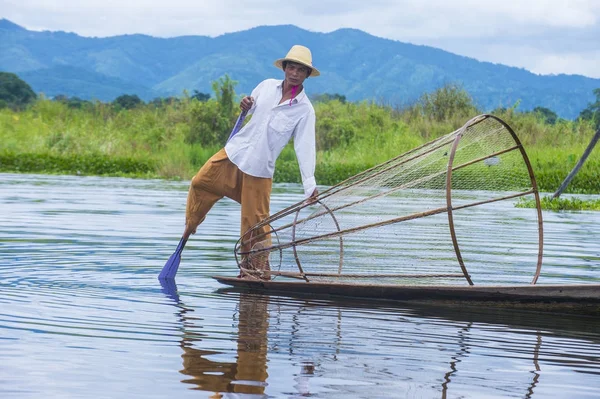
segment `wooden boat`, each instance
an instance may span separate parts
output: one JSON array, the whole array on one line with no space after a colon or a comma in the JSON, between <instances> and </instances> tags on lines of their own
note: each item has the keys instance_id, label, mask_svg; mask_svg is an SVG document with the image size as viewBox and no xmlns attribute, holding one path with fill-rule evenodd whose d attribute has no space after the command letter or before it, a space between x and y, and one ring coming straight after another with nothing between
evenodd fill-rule
<instances>
[{"instance_id":1,"label":"wooden boat","mask_svg":"<svg viewBox=\"0 0 600 399\"><path fill-rule=\"evenodd\" d=\"M239 289L295 296L328 297L336 298L347 297L377 300L388 300L418 303L433 303L440 302L460 305L464 304L509 307L546 311L577 313L600 316L600 284L504 285L469 285L465 286L451 285L402 285L356 284L328 282L282 281L275 280L265 281L222 276L213 276L219 282Z\"/></svg>"}]
</instances>

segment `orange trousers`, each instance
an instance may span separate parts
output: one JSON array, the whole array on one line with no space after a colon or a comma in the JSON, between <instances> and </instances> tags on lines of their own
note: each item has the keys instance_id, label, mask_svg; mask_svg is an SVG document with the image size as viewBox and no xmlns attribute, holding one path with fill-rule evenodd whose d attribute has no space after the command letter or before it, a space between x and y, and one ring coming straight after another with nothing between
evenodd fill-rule
<instances>
[{"instance_id":1,"label":"orange trousers","mask_svg":"<svg viewBox=\"0 0 600 399\"><path fill-rule=\"evenodd\" d=\"M192 179L187 199L186 214L186 226L194 229L203 222L207 214L214 204L223 197L227 197L241 204L241 222L240 235L243 242L250 238L248 231L252 226L267 218L270 213L270 197L272 186L272 179L251 176L239 170L237 166L230 161L223 148L207 161ZM257 237L257 242L263 241L265 245L270 245L270 236ZM259 231L253 232L253 236L268 232L269 226L264 226ZM254 243L242 246L242 251L249 251Z\"/></svg>"}]
</instances>

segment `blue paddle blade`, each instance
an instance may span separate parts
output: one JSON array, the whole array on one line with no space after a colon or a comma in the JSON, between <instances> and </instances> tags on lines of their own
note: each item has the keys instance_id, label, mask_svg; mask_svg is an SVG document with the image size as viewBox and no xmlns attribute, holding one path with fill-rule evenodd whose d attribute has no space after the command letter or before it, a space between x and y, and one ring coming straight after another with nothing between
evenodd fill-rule
<instances>
[{"instance_id":1,"label":"blue paddle blade","mask_svg":"<svg viewBox=\"0 0 600 399\"><path fill-rule=\"evenodd\" d=\"M178 270L181 259L181 254L185 245L187 240L182 237L175 252L171 255L168 261L167 261L158 277L159 280L168 279L174 279Z\"/></svg>"},{"instance_id":2,"label":"blue paddle blade","mask_svg":"<svg viewBox=\"0 0 600 399\"><path fill-rule=\"evenodd\" d=\"M181 252L176 252L171 255L169 259L164 266L158 278L161 279L174 279L178 270L179 265L181 260Z\"/></svg>"},{"instance_id":3,"label":"blue paddle blade","mask_svg":"<svg viewBox=\"0 0 600 399\"><path fill-rule=\"evenodd\" d=\"M168 278L159 278L159 282L160 282L162 288L161 290L165 295L173 300L178 304L180 303L180 299L178 293L177 286L175 280L176 279Z\"/></svg>"}]
</instances>

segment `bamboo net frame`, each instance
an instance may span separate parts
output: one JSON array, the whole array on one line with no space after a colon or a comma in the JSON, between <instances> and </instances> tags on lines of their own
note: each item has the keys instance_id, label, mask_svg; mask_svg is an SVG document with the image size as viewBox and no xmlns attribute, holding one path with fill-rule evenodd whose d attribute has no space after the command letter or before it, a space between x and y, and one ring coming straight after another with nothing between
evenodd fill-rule
<instances>
[{"instance_id":1,"label":"bamboo net frame","mask_svg":"<svg viewBox=\"0 0 600 399\"><path fill-rule=\"evenodd\" d=\"M485 243L494 253L506 247L501 235L495 235L490 222L478 219L477 209L486 208L522 197L534 197L536 210L517 228L528 232L528 246L521 250L529 256L537 246L537 257L527 263L535 264L531 284L535 284L540 274L543 254L543 224L538 188L530 162L522 145L512 128L499 118L485 114L471 119L457 130L358 174L320 193L313 203L302 201L277 212L251 229L251 242L238 241L234 249L237 262L243 274L262 279L280 277L301 279L305 281L365 281L372 284L394 282L419 281L428 284L464 278L469 285L474 284L463 255L460 242L467 242L467 253L478 253L476 238L468 235L475 225L479 234L490 235L491 241ZM410 255L404 256L405 245L389 251L394 236L400 236L414 248L412 264ZM424 241L432 241L430 246L423 246L413 233L422 229L432 232ZM403 197L426 209L403 208ZM436 252L430 266L426 264L428 251ZM501 214L492 222L502 226ZM503 264L501 270L508 269L506 261L493 263ZM509 232L514 229L512 220L508 225ZM252 246L249 251L241 251L248 244ZM366 254L370 254L376 261L371 262ZM266 227L267 233L257 233ZM397 261L383 260L386 256ZM477 193L477 199L470 194Z\"/></svg>"}]
</instances>

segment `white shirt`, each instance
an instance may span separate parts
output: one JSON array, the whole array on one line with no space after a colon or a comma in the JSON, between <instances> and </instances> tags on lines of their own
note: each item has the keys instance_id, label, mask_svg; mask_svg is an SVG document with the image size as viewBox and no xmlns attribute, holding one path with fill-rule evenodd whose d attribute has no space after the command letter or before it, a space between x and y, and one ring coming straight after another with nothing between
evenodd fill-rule
<instances>
[{"instance_id":1,"label":"white shirt","mask_svg":"<svg viewBox=\"0 0 600 399\"><path fill-rule=\"evenodd\" d=\"M259 84L250 94L254 99L253 106L248 113L253 115L251 119L225 146L225 150L229 159L243 172L255 177L272 178L274 173L275 162L282 150L292 137L294 138L294 147L300 170L306 199L312 194L316 187L314 175L316 160L315 133L315 111L310 101L303 90L291 101L286 101L280 104L282 96L282 80L268 79Z\"/></svg>"}]
</instances>

